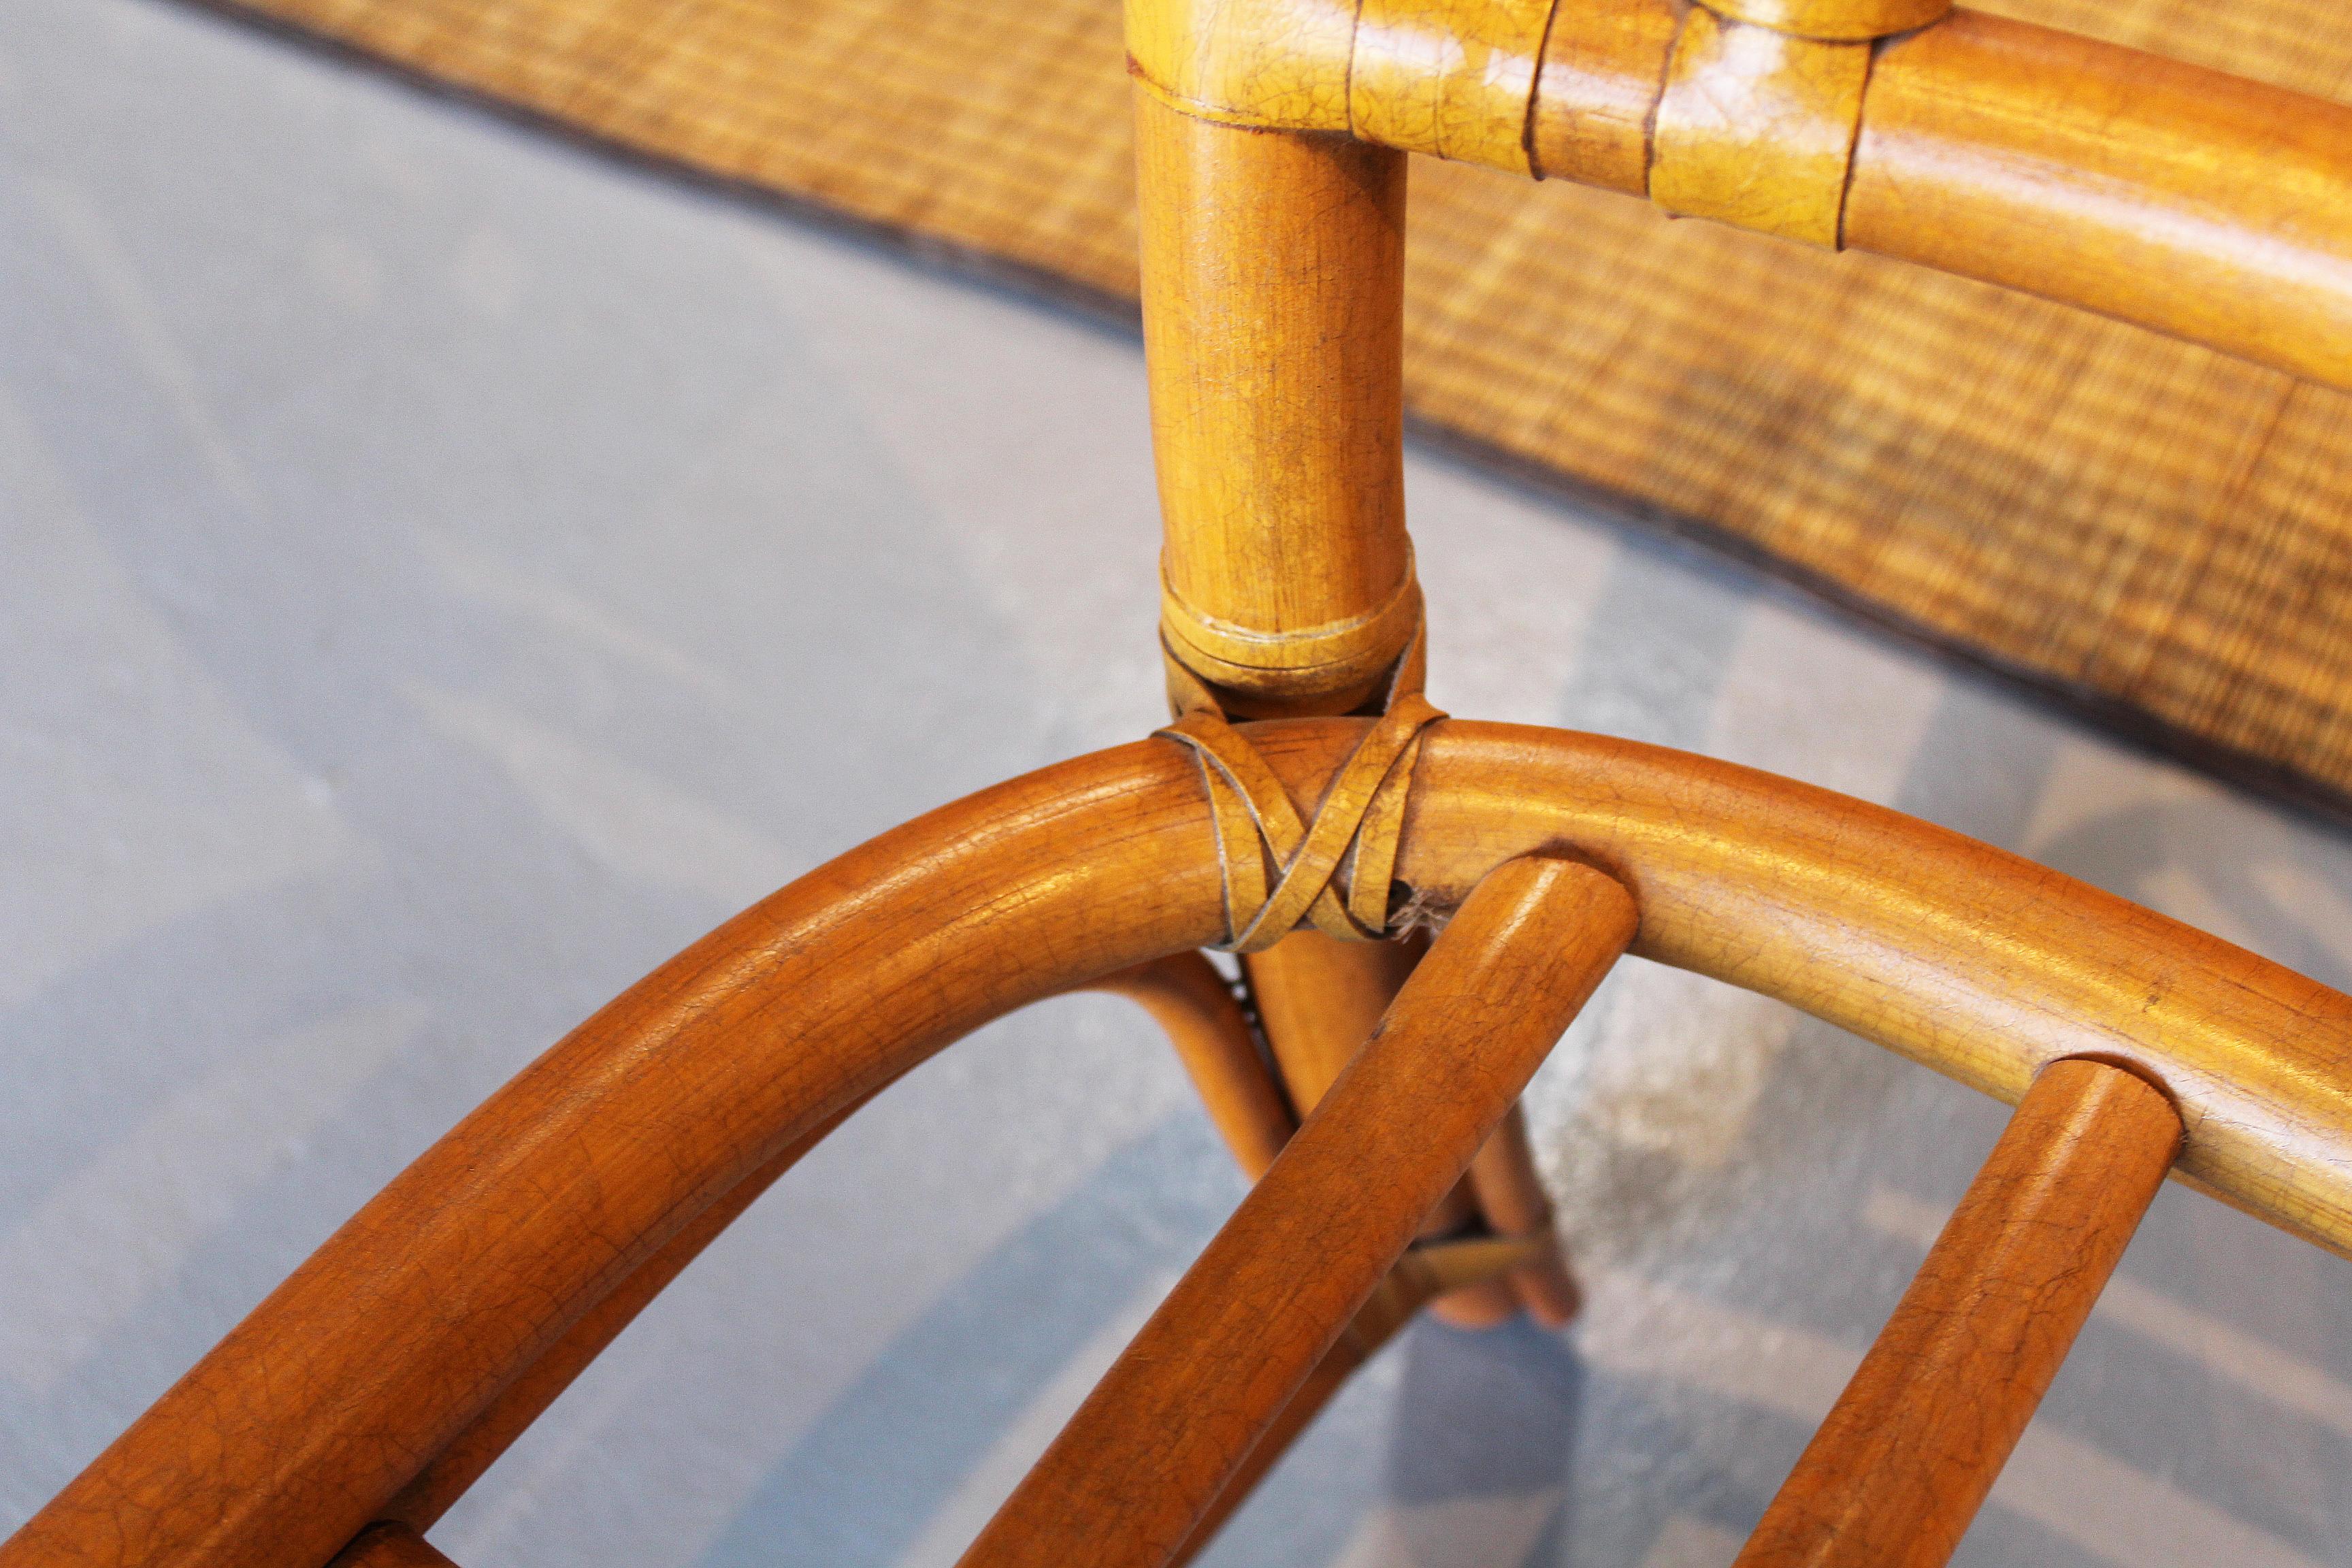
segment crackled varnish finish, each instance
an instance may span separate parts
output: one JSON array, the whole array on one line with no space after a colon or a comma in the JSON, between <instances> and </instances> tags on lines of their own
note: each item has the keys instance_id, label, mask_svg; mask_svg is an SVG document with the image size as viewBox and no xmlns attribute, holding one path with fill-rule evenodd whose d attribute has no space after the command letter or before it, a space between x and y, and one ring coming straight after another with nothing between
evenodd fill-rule
<instances>
[{"instance_id":1,"label":"crackled varnish finish","mask_svg":"<svg viewBox=\"0 0 2352 1568\"><path fill-rule=\"evenodd\" d=\"M1160 1564L1177 1550L1412 1237L1423 1215L1448 1192L1633 933L1634 903L1612 878L1573 861L1510 859L1484 878L1285 1152L1185 1275L962 1560L968 1568L1031 1563Z\"/></svg>"},{"instance_id":2,"label":"crackled varnish finish","mask_svg":"<svg viewBox=\"0 0 2352 1568\"><path fill-rule=\"evenodd\" d=\"M2098 1062L2071 1058L2042 1072L1881 1334L1738 1558L1735 1568L1937 1568L1948 1560L2032 1417L2163 1180L2181 1141L2180 1122L2161 1093L2135 1075Z\"/></svg>"},{"instance_id":3,"label":"crackled varnish finish","mask_svg":"<svg viewBox=\"0 0 2352 1568\"><path fill-rule=\"evenodd\" d=\"M665 964L512 1080L395 1180L4 1546L0 1568L414 1567L445 1562L419 1535L672 1276L830 1126L961 1033L1042 996L1094 984L1136 997L1166 1025L1255 1189L971 1552L972 1563L1160 1563L1192 1552L1349 1371L1425 1300L1483 1282L1554 1319L1574 1307L1512 1099L1621 950L1770 994L2020 1106L2018 1117L1743 1561L1930 1564L1958 1541L2166 1170L2337 1253L2352 1255L2352 1000L2209 936L1986 846L1857 802L1699 758L1595 737L1446 720L1425 731L1389 890L1454 916L1419 968L1402 947L1276 946L1250 962L1280 1081L1257 1059L1247 1017L1195 949L1238 930L1195 754L1159 738L1043 770L908 824L800 879ZM2352 385L2352 110L1925 0L1131 0L1151 395L1165 520L1163 644L1226 707L1306 817L1366 730L1360 717L1422 619L1402 508L1399 365L1404 152L1601 184L1814 244L1871 248L2111 313L2339 385ZM1414 1238L1476 1215L1498 1236Z\"/></svg>"},{"instance_id":4,"label":"crackled varnish finish","mask_svg":"<svg viewBox=\"0 0 2352 1568\"><path fill-rule=\"evenodd\" d=\"M2107 314L2338 387L2352 388L2352 107L1934 0L1725 0L1714 6L1662 0L1566 0L1538 26L1511 0L1389 0L1360 9L1340 0L1129 0L1128 41L1141 90L1164 108L1216 123L1345 134L1404 149L1648 195L1667 208L1820 245L1872 250ZM1396 68L1401 51L1421 61L1419 72Z\"/></svg>"},{"instance_id":5,"label":"crackled varnish finish","mask_svg":"<svg viewBox=\"0 0 2352 1568\"><path fill-rule=\"evenodd\" d=\"M705 1211L834 1115L961 1032L1024 1003L1213 939L1224 928L1213 835L1194 763L1176 743L1151 740L1044 770L919 820L802 879L665 965L494 1096L367 1206L0 1551L0 1564L319 1564L332 1557L579 1322ZM2156 913L1960 836L1811 787L1659 748L1549 731L1448 721L1426 744L1398 874L1433 900L1456 904L1501 862L1571 847L1628 889L1642 914L1632 951L1776 996L2013 1102L2053 1060L2104 1057L2164 1086L2184 1124L2179 1172L2238 1205L2341 1253L2352 1253L2352 999ZM1258 745L1302 805L1310 805L1364 725L1318 719L1261 725Z\"/></svg>"}]
</instances>

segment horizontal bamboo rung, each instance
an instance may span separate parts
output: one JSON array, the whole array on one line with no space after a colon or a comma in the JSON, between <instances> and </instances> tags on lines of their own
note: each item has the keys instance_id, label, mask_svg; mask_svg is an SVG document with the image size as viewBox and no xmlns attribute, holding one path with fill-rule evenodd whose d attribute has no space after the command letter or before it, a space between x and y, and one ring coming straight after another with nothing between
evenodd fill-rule
<instances>
[{"instance_id":1,"label":"horizontal bamboo rung","mask_svg":"<svg viewBox=\"0 0 2352 1568\"><path fill-rule=\"evenodd\" d=\"M1356 136L1379 144L1527 174L1532 173L1525 128L1553 0L1362 0L1358 15L1349 69L1349 130Z\"/></svg>"}]
</instances>

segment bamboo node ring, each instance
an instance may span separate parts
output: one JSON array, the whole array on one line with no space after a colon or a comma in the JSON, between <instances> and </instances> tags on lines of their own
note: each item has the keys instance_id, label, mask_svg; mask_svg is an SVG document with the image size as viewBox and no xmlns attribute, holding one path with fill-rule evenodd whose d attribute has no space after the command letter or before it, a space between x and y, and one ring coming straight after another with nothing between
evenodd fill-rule
<instances>
[{"instance_id":1,"label":"bamboo node ring","mask_svg":"<svg viewBox=\"0 0 2352 1568\"><path fill-rule=\"evenodd\" d=\"M1284 785L1247 736L1246 726L1229 721L1207 686L1163 643L1176 721L1154 732L1193 750L1209 795L1219 848L1228 931L1217 950L1246 954L1268 948L1305 921L1340 940L1380 941L1390 935L1390 889L1414 767L1426 728L1447 716L1422 695L1424 667L1422 627L1417 625L1391 678L1383 710L1338 771L1309 820L1303 821Z\"/></svg>"},{"instance_id":2,"label":"bamboo node ring","mask_svg":"<svg viewBox=\"0 0 2352 1568\"><path fill-rule=\"evenodd\" d=\"M1374 608L1347 618L1307 626L1270 631L1212 615L1188 601L1163 568L1161 577L1161 630L1164 647L1171 647L1186 666L1213 680L1245 689L1284 678L1308 674L1328 684L1339 671L1360 671L1360 679L1369 679L1394 661L1423 616L1423 598L1408 547L1404 572L1393 590Z\"/></svg>"}]
</instances>

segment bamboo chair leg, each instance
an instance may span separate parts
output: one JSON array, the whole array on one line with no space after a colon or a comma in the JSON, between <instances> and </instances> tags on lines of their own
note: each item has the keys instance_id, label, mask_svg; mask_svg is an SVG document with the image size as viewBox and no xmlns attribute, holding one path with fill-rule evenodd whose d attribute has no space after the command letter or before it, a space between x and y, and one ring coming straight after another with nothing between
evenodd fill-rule
<instances>
[{"instance_id":1,"label":"bamboo chair leg","mask_svg":"<svg viewBox=\"0 0 2352 1568\"><path fill-rule=\"evenodd\" d=\"M1211 1118L1246 1177L1254 1184L1270 1166L1297 1127L1290 1107L1261 1058L1248 1018L1215 967L1198 952L1189 952L1114 973L1084 988L1128 997L1142 1005L1167 1034Z\"/></svg>"},{"instance_id":2,"label":"bamboo chair leg","mask_svg":"<svg viewBox=\"0 0 2352 1568\"><path fill-rule=\"evenodd\" d=\"M1243 961L1255 1003L1293 1105L1303 1117L1311 1111L1371 1033L1428 947L1424 939L1373 943L1342 942L1307 928ZM1457 1327L1476 1329L1498 1326L1517 1311L1520 1298L1506 1279L1486 1279L1447 1294L1432 1307L1436 1315ZM1467 1179L1454 1187L1425 1218L1420 1234L1424 1237L1452 1235L1475 1224L1480 1215L1476 1198Z\"/></svg>"},{"instance_id":3,"label":"bamboo chair leg","mask_svg":"<svg viewBox=\"0 0 2352 1568\"><path fill-rule=\"evenodd\" d=\"M327 1568L457 1568L456 1564L405 1524L386 1521L370 1525L331 1562Z\"/></svg>"},{"instance_id":4,"label":"bamboo chair leg","mask_svg":"<svg viewBox=\"0 0 2352 1568\"><path fill-rule=\"evenodd\" d=\"M1576 862L1525 858L1497 868L1471 893L1361 1052L967 1553L967 1568L1083 1562L1096 1568L1158 1568L1178 1550L1409 1244L1422 1218L1453 1184L1633 933L1637 919L1630 895L1611 878Z\"/></svg>"},{"instance_id":5,"label":"bamboo chair leg","mask_svg":"<svg viewBox=\"0 0 2352 1568\"><path fill-rule=\"evenodd\" d=\"M1736 1568L1937 1568L1949 1558L2022 1433L2181 1146L2182 1124L2165 1096L2133 1074L2095 1061L2055 1062L2037 1079L1888 1323L1737 1560Z\"/></svg>"}]
</instances>

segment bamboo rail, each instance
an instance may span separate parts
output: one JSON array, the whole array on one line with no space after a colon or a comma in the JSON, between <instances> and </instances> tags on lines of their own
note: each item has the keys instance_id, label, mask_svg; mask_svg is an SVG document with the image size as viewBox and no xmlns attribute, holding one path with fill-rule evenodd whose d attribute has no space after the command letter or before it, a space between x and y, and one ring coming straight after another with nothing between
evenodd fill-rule
<instances>
[{"instance_id":1,"label":"bamboo rail","mask_svg":"<svg viewBox=\"0 0 2352 1568\"><path fill-rule=\"evenodd\" d=\"M957 1035L1026 1002L1213 939L1223 921L1213 833L1191 754L1152 740L1056 765L930 814L813 872L686 950L529 1068L393 1182L0 1551L0 1565L327 1562L575 1325L713 1203L832 1116ZM1575 852L1626 886L1642 913L1631 951L1776 996L2013 1102L2047 1062L2083 1055L2125 1063L2167 1090L2185 1126L2179 1173L2242 1208L2344 1255L2352 1246L2352 999L2203 933L1990 847L1832 793L1662 748L1550 731L1450 720L1430 732L1398 875L1433 902L1457 905L1494 867L1526 855ZM1297 799L1312 802L1365 728L1362 721L1310 719L1255 726L1259 746Z\"/></svg>"},{"instance_id":2,"label":"bamboo rail","mask_svg":"<svg viewBox=\"0 0 2352 1568\"><path fill-rule=\"evenodd\" d=\"M1339 0L1129 0L1130 67L1145 97L1194 120L1263 129L1330 132L1543 177L1565 177L1651 197L1670 208L1821 244L1872 250L2097 311L2336 386L2352 388L2352 107L2057 31L1959 9L1919 26L1915 5L1856 6L1845 37L1806 36L1793 0L1709 6L1654 0L1381 1L1360 8Z\"/></svg>"},{"instance_id":3,"label":"bamboo rail","mask_svg":"<svg viewBox=\"0 0 2352 1568\"><path fill-rule=\"evenodd\" d=\"M1097 984L1142 999L1169 1027L1238 1159L1265 1177L972 1555L1161 1563L1193 1551L1354 1363L1433 1293L1513 1275L1520 1297L1558 1316L1573 1286L1539 1268L1548 1214L1508 1106L1544 1048L1620 949L1771 994L2023 1108L2000 1150L1752 1549L1750 1562L1817 1561L1820 1543L1912 1542L1923 1564L1958 1536L2164 1170L2341 1255L2352 1252L2352 998L2016 857L1828 792L1650 746L1392 710L1423 738L1350 784L1362 833L1374 800L1402 801L1383 822L1360 930L1377 929L1382 891L1457 914L1424 970L1395 952L1268 948L1249 965L1288 1096L1272 1083L1221 979L1175 955L1243 930L1228 879L1239 805L1311 819L1364 737L1409 732L1347 714L1419 671L1420 606L1402 510L1398 366L1402 151L1587 180L1798 239L1875 249L2081 305L2352 386L2352 110L1925 0L1131 0L1153 418L1168 533L1161 633L1187 711L1250 753L1253 782L1212 799L1195 751L1154 739L1020 778L904 826L798 880L662 966L507 1085L390 1184L0 1551L0 1567L446 1563L418 1534L729 1218L856 1105L958 1035L1042 995ZM1871 1492L1873 1433L1942 1456L1951 1485ZM1406 1247L1417 1227L1468 1216L1472 1202L1503 1237ZM1956 1424L1952 1401L1979 1371L2007 1381L2010 1399ZM2033 1235L2057 1226L2095 1266L2054 1273ZM1362 1182L1358 1162L1384 1137L1386 1184Z\"/></svg>"},{"instance_id":4,"label":"bamboo rail","mask_svg":"<svg viewBox=\"0 0 2352 1568\"><path fill-rule=\"evenodd\" d=\"M2032 1417L2163 1180L2180 1142L2180 1123L2161 1094L2142 1079L2102 1063L2073 1058L2052 1065L2036 1080L1895 1311L1741 1552L1734 1568L1938 1568L1948 1560Z\"/></svg>"},{"instance_id":5,"label":"bamboo rail","mask_svg":"<svg viewBox=\"0 0 2352 1568\"><path fill-rule=\"evenodd\" d=\"M1080 1562L1104 1568L1156 1568L1177 1551L1411 1240L1423 1216L1453 1185L1633 934L1637 917L1631 898L1608 876L1571 861L1510 859L1483 878L1315 1112L1154 1314L961 1560L966 1568Z\"/></svg>"}]
</instances>

